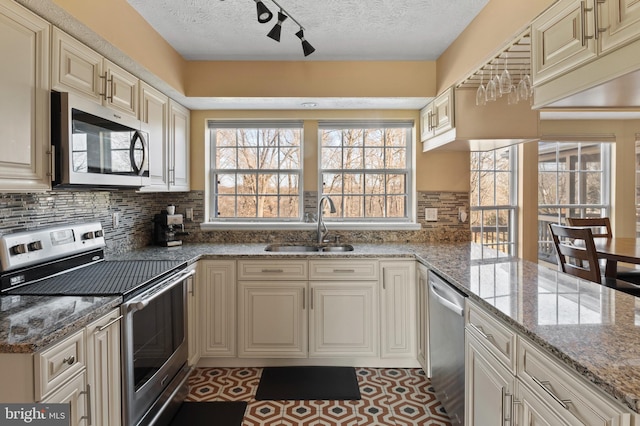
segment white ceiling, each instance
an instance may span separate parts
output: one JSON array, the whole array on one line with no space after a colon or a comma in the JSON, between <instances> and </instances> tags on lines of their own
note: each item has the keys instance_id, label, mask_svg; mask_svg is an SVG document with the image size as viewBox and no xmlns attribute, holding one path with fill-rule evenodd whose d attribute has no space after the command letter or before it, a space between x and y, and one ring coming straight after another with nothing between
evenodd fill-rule
<instances>
[{"instance_id":1,"label":"white ceiling","mask_svg":"<svg viewBox=\"0 0 640 426\"><path fill-rule=\"evenodd\" d=\"M303 56L300 40L294 35L300 28L290 19L284 20L281 38L279 43L266 36L276 22L278 7L270 0L264 0L265 5L274 13L274 18L266 24L258 24L255 0L127 0L155 30L187 60L323 61L346 60L436 60L486 4L489 0L278 0L280 5L304 27L305 37L317 50L307 57ZM191 99L189 107L195 109L299 109L302 102L316 102L318 109L361 109L376 108L399 109L419 109L430 100L425 98L332 98L312 99L290 98L258 99L254 98L214 99Z\"/></svg>"}]
</instances>

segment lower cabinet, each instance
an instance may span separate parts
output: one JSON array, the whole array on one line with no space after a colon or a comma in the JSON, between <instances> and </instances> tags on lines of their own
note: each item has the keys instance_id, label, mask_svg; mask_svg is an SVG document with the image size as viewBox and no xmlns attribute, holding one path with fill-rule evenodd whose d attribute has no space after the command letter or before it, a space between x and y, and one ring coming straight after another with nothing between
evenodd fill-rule
<instances>
[{"instance_id":1,"label":"lower cabinet","mask_svg":"<svg viewBox=\"0 0 640 426\"><path fill-rule=\"evenodd\" d=\"M378 356L377 308L377 282L364 281L360 282L323 281L310 283L309 338L309 357L346 356Z\"/></svg>"},{"instance_id":2,"label":"lower cabinet","mask_svg":"<svg viewBox=\"0 0 640 426\"><path fill-rule=\"evenodd\" d=\"M429 339L428 332L429 328L428 317L428 270L423 264L417 264L416 269L416 331L417 359L424 372L430 377L431 376L428 352Z\"/></svg>"},{"instance_id":3,"label":"lower cabinet","mask_svg":"<svg viewBox=\"0 0 640 426\"><path fill-rule=\"evenodd\" d=\"M274 282L268 281L239 281L238 286L238 340L239 344L238 355L242 357L256 358L260 357L273 358L306 358L308 353L307 334L307 304L306 300L307 282L293 281Z\"/></svg>"},{"instance_id":4,"label":"lower cabinet","mask_svg":"<svg viewBox=\"0 0 640 426\"><path fill-rule=\"evenodd\" d=\"M70 412L70 417L69 424L73 426L96 425L110 425L110 423L103 423L93 422L89 415L90 386L87 383L87 374L84 370L80 373L43 399L40 403L64 403L69 404ZM117 424L121 424L119 420Z\"/></svg>"},{"instance_id":5,"label":"lower cabinet","mask_svg":"<svg viewBox=\"0 0 640 426\"><path fill-rule=\"evenodd\" d=\"M416 358L416 346L415 283L415 260L407 261L380 261L381 279L380 291L381 302L380 306L381 318L381 357L386 358L396 358L401 357Z\"/></svg>"},{"instance_id":6,"label":"lower cabinet","mask_svg":"<svg viewBox=\"0 0 640 426\"><path fill-rule=\"evenodd\" d=\"M195 339L199 340L199 355L207 357L219 356L224 357L233 357L237 355L236 348L236 262L232 260L203 260L198 262L197 281L193 282L195 286L190 298L201 302L189 312L194 315L190 320L190 329Z\"/></svg>"},{"instance_id":7,"label":"lower cabinet","mask_svg":"<svg viewBox=\"0 0 640 426\"><path fill-rule=\"evenodd\" d=\"M121 317L119 309L115 309L109 314L87 326L86 331L87 371L87 395L90 411L88 416L90 425L100 425L117 426L121 424L121 402L120 323Z\"/></svg>"}]
</instances>

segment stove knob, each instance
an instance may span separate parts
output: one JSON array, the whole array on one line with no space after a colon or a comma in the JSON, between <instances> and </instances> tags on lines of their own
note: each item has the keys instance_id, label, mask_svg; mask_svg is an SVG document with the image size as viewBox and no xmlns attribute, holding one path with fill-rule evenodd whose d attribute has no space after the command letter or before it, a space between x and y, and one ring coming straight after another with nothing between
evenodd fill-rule
<instances>
[{"instance_id":1,"label":"stove knob","mask_svg":"<svg viewBox=\"0 0 640 426\"><path fill-rule=\"evenodd\" d=\"M29 251L33 251L42 250L43 248L42 242L40 241L35 241L28 244L28 249Z\"/></svg>"},{"instance_id":2,"label":"stove knob","mask_svg":"<svg viewBox=\"0 0 640 426\"><path fill-rule=\"evenodd\" d=\"M83 240L87 240L94 239L95 237L95 235L93 231L91 231L84 234L83 234L82 238Z\"/></svg>"},{"instance_id":3,"label":"stove knob","mask_svg":"<svg viewBox=\"0 0 640 426\"><path fill-rule=\"evenodd\" d=\"M14 255L16 255L23 254L27 252L27 245L25 244L19 244L10 248L10 252Z\"/></svg>"},{"instance_id":4,"label":"stove knob","mask_svg":"<svg viewBox=\"0 0 640 426\"><path fill-rule=\"evenodd\" d=\"M96 238L103 237L104 235L103 230L96 230L94 234Z\"/></svg>"}]
</instances>

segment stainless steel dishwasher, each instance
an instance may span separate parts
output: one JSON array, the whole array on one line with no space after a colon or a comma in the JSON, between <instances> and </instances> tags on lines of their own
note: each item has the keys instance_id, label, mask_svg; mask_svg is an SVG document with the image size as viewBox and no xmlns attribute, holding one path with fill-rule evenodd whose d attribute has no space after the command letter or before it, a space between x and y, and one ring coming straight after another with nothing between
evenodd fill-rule
<instances>
[{"instance_id":1,"label":"stainless steel dishwasher","mask_svg":"<svg viewBox=\"0 0 640 426\"><path fill-rule=\"evenodd\" d=\"M431 380L437 397L443 405L453 424L464 424L465 381L464 310L466 296L454 288L435 273L430 270L428 275L429 287L429 350L432 376Z\"/></svg>"}]
</instances>

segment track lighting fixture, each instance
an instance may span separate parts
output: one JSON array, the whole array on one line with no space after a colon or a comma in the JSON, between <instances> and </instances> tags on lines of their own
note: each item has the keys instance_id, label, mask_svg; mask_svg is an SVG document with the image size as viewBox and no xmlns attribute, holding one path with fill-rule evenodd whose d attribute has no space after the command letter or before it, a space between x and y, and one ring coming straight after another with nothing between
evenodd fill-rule
<instances>
[{"instance_id":1,"label":"track lighting fixture","mask_svg":"<svg viewBox=\"0 0 640 426\"><path fill-rule=\"evenodd\" d=\"M273 15L272 13L261 0L253 0L256 2L257 12L257 18L259 23L264 23L268 22L272 19Z\"/></svg>"},{"instance_id":2,"label":"track lighting fixture","mask_svg":"<svg viewBox=\"0 0 640 426\"><path fill-rule=\"evenodd\" d=\"M303 52L305 57L309 55L315 51L315 49L304 37L304 31L302 27L300 27L300 29L295 35L301 40L302 44Z\"/></svg>"},{"instance_id":3,"label":"track lighting fixture","mask_svg":"<svg viewBox=\"0 0 640 426\"><path fill-rule=\"evenodd\" d=\"M279 8L278 17L278 21L267 35L270 38L279 42L280 40L282 25L285 20L289 18L299 26L299 31L295 35L301 40L304 56L308 56L316 50L304 37L304 27L294 18L280 6L276 0L270 0ZM261 0L254 0L257 6L258 22L263 23L269 22L273 16L271 12Z\"/></svg>"},{"instance_id":4,"label":"track lighting fixture","mask_svg":"<svg viewBox=\"0 0 640 426\"><path fill-rule=\"evenodd\" d=\"M288 16L281 12L283 11L281 9L278 13L278 20L277 22L272 29L267 35L269 37L276 41L280 41L281 32L282 24L288 17Z\"/></svg>"}]
</instances>

